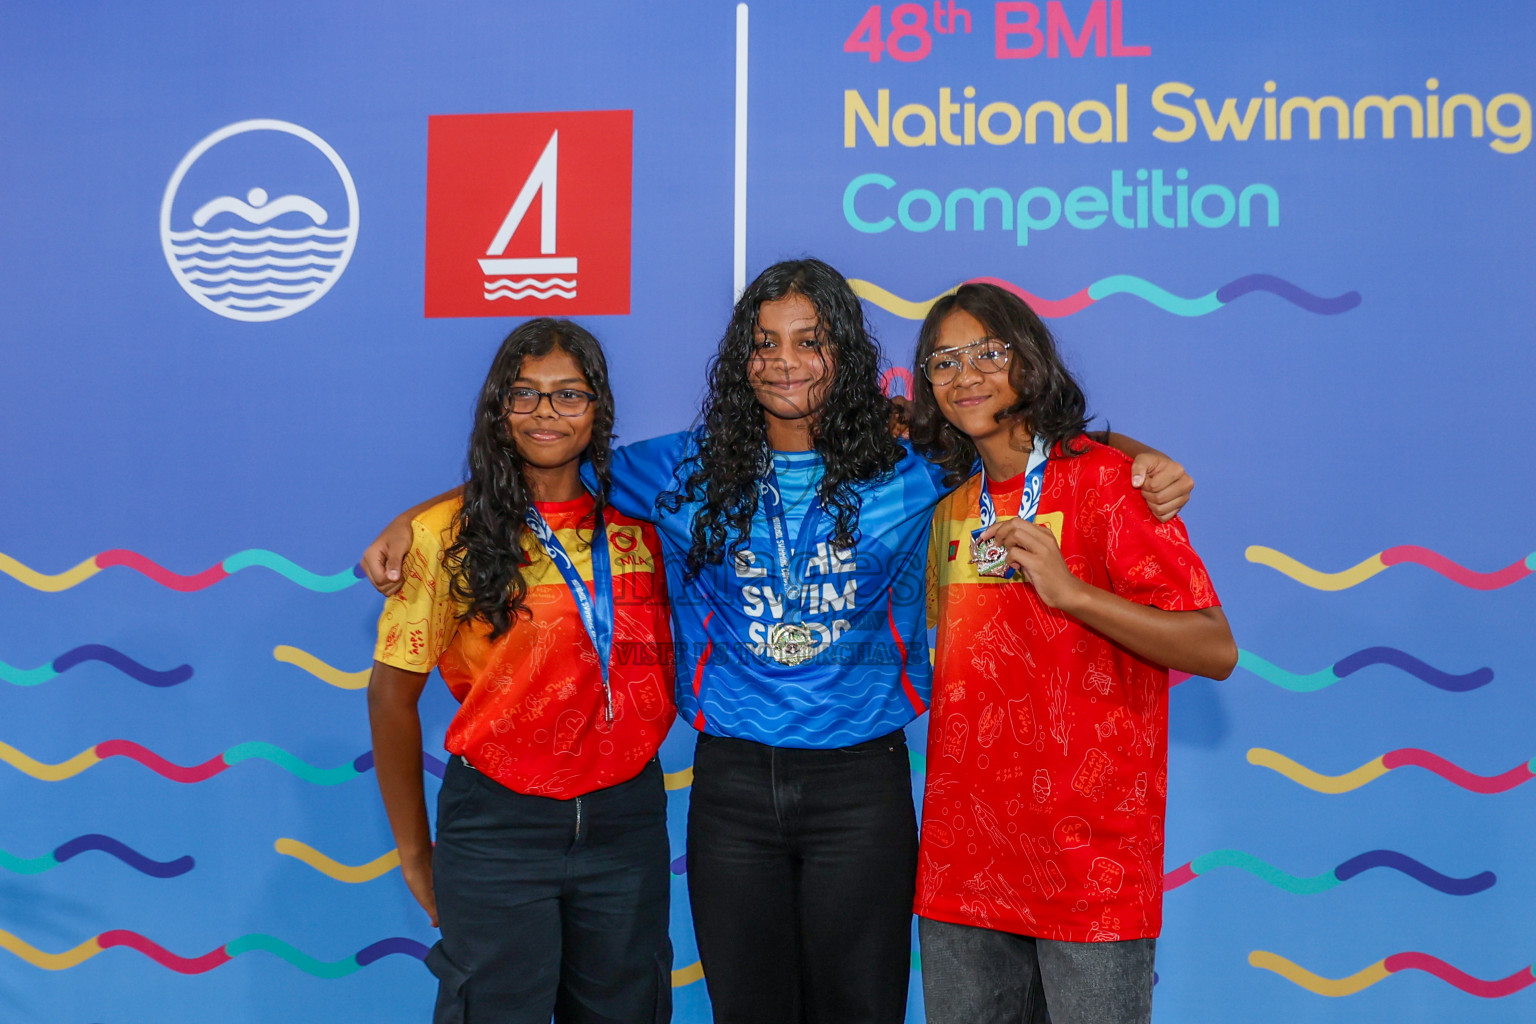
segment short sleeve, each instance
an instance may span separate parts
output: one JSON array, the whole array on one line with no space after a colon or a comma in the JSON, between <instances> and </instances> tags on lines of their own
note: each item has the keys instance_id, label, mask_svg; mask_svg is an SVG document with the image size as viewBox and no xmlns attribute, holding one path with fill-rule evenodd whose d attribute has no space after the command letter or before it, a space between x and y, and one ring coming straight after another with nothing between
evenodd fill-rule
<instances>
[{"instance_id":1,"label":"short sleeve","mask_svg":"<svg viewBox=\"0 0 1536 1024\"><path fill-rule=\"evenodd\" d=\"M1129 466L1105 465L1092 469L1101 475L1100 494L1112 496L1103 512L1107 520L1105 562L1116 594L1131 601L1169 611L1186 611L1218 606L1219 601L1206 568L1190 542L1186 526L1178 516L1166 523L1159 522L1148 507L1141 493L1129 485Z\"/></svg>"},{"instance_id":2,"label":"short sleeve","mask_svg":"<svg viewBox=\"0 0 1536 1024\"><path fill-rule=\"evenodd\" d=\"M377 662L407 671L426 673L432 670L453 639L458 623L450 587L450 575L443 563L444 539L440 533L418 519L412 521L412 546L402 565L403 583L399 591L387 599L380 617L374 658Z\"/></svg>"},{"instance_id":3,"label":"short sleeve","mask_svg":"<svg viewBox=\"0 0 1536 1024\"><path fill-rule=\"evenodd\" d=\"M641 520L654 521L658 518L656 506L661 494L676 487L677 469L685 457L690 439L689 432L680 432L618 447L613 452L609 502L621 513ZM590 486L596 483L589 467L583 466L583 476Z\"/></svg>"}]
</instances>

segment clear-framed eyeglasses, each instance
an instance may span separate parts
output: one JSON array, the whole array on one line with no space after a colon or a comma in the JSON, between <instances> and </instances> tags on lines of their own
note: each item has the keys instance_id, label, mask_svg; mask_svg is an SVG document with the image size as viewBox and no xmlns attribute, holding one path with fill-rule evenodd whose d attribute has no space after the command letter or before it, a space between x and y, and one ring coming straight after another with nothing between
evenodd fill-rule
<instances>
[{"instance_id":1,"label":"clear-framed eyeglasses","mask_svg":"<svg viewBox=\"0 0 1536 1024\"><path fill-rule=\"evenodd\" d=\"M1007 368L1010 362L1012 351L1008 345L995 339L984 339L967 345L935 350L925 361L922 368L925 376L933 386L948 386L959 376L965 361L982 374L994 374Z\"/></svg>"},{"instance_id":2,"label":"clear-framed eyeglasses","mask_svg":"<svg viewBox=\"0 0 1536 1024\"><path fill-rule=\"evenodd\" d=\"M580 389L561 389L550 392L544 392L529 388L513 388L509 395L509 409L514 414L532 414L545 398L549 399L551 407L558 415L569 417L581 416L597 398L596 394Z\"/></svg>"}]
</instances>

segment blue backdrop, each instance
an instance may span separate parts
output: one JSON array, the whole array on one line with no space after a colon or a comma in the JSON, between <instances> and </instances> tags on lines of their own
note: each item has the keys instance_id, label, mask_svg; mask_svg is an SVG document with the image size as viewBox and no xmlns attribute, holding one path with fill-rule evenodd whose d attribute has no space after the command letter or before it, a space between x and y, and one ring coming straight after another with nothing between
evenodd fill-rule
<instances>
[{"instance_id":1,"label":"blue backdrop","mask_svg":"<svg viewBox=\"0 0 1536 1024\"><path fill-rule=\"evenodd\" d=\"M617 110L634 112L629 314L584 317L608 346L626 440L687 426L733 295L735 251L751 275L775 259L813 252L854 278L894 366L906 366L925 303L968 278L1003 280L1039 300L1102 416L1184 461L1200 483L1187 517L1244 652L1230 681L1184 680L1172 695L1166 918L1155 1007L1159 1021L1520 1021L1534 1014L1532 696L1531 380L1532 82L1536 19L1528 4L1298 3L1243 8L1202 0L946 4L824 3L530 4L5 5L0 14L0 237L7 239L0 488L0 1020L28 1022L374 1021L426 1019L434 984L418 957L434 935L387 860L392 843L372 779L362 683L380 599L350 568L384 520L459 479L474 392L512 316L581 306L501 299L476 316L424 317L430 115ZM681 875L674 886L677 1021L708 1020ZM452 699L435 683L423 705L429 750L438 754ZM747 57L745 178L736 173L738 53ZM662 752L668 773L688 768L692 737L679 725ZM675 775L673 845L680 854L688 788ZM1315 140L1300 97L1324 102Z\"/></svg>"}]
</instances>

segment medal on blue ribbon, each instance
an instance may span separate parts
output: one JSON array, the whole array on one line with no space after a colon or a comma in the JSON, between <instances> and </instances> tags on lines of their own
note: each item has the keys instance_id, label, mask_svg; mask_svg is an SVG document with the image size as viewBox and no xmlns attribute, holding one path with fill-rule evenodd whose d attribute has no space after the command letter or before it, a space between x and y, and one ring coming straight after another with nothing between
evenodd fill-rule
<instances>
[{"instance_id":1,"label":"medal on blue ribbon","mask_svg":"<svg viewBox=\"0 0 1536 1024\"><path fill-rule=\"evenodd\" d=\"M795 555L807 549L807 537L814 543L815 529L822 512L820 496L814 497L802 521L793 552L789 548L782 495L770 454L765 468L758 481L760 502L769 524L773 540L775 558L783 588L783 620L769 627L764 651L770 659L787 666L799 665L814 656L817 646L816 632L798 621L802 611L806 584L794 572Z\"/></svg>"},{"instance_id":2,"label":"medal on blue ribbon","mask_svg":"<svg viewBox=\"0 0 1536 1024\"><path fill-rule=\"evenodd\" d=\"M981 540L980 535L997 521L994 501L989 492L986 472L984 466L980 472L979 517L982 525L971 533L970 561L976 565L978 575L1010 579L1014 576L1014 569L1007 564L1007 548L994 540ZM1025 471L1025 478L1018 517L1032 522L1038 510L1042 490L1045 467L1048 460L1048 451L1042 439L1036 437Z\"/></svg>"},{"instance_id":3,"label":"medal on blue ribbon","mask_svg":"<svg viewBox=\"0 0 1536 1024\"><path fill-rule=\"evenodd\" d=\"M595 522L591 546L595 602L573 561L556 534L535 506L530 504L526 517L528 526L562 576L577 606L580 617L598 655L605 700L605 721L612 723L614 716L611 684L609 676L614 630L614 599L610 555L603 518L600 512L594 512Z\"/></svg>"}]
</instances>

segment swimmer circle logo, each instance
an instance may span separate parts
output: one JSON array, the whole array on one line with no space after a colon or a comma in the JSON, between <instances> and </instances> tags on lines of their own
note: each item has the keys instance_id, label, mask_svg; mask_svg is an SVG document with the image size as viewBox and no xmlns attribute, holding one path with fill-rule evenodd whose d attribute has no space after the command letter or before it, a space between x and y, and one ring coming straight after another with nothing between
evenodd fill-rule
<instances>
[{"instance_id":1,"label":"swimmer circle logo","mask_svg":"<svg viewBox=\"0 0 1536 1024\"><path fill-rule=\"evenodd\" d=\"M245 323L283 319L309 307L326 294L345 271L355 247L359 222L358 199L352 175L335 150L315 133L297 124L273 119L251 119L224 126L198 142L180 161L167 184L160 210L160 236L166 261L178 283L198 303L218 315Z\"/></svg>"}]
</instances>

